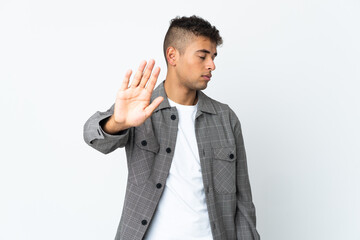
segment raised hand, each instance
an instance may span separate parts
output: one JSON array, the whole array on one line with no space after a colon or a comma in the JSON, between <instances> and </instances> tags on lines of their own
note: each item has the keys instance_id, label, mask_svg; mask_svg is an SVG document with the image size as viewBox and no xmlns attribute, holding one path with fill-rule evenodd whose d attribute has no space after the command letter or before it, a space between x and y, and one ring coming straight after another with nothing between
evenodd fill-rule
<instances>
[{"instance_id":1,"label":"raised hand","mask_svg":"<svg viewBox=\"0 0 360 240\"><path fill-rule=\"evenodd\" d=\"M153 72L155 61L151 59L146 67L146 61L142 61L130 85L129 83L132 71L128 70L123 80L121 87L117 92L113 115L109 119L104 126L104 130L110 134L115 133L128 128L141 125L152 113L159 105L162 101L164 97L157 97L150 105L150 99L158 77L160 72L160 68L156 67Z\"/></svg>"}]
</instances>

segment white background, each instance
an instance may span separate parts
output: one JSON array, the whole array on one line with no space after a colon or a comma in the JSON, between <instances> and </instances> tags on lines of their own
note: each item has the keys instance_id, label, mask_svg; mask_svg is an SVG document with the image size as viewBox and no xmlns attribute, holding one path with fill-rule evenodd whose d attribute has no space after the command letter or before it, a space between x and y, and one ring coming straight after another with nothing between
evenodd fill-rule
<instances>
[{"instance_id":1,"label":"white background","mask_svg":"<svg viewBox=\"0 0 360 240\"><path fill-rule=\"evenodd\" d=\"M94 112L107 110L112 104L124 74L128 68L136 69L141 60L154 58L162 69L160 80L165 78L166 68L162 53L162 41L172 17L196 14L216 25L224 39L224 45L218 48L217 67L206 93L215 99L229 104L238 115L242 124L254 201L257 210L258 230L263 240L360 240L360 136L359 85L360 77L360 2L356 0L254 0L228 2L224 1L96 1L74 0L53 1L37 0L1 0L0 5L0 103L1 111L0 192L0 239L63 240L101 240L114 238L121 214L127 177L126 162L123 148L105 156L86 145L82 137L83 124Z\"/></svg>"}]
</instances>

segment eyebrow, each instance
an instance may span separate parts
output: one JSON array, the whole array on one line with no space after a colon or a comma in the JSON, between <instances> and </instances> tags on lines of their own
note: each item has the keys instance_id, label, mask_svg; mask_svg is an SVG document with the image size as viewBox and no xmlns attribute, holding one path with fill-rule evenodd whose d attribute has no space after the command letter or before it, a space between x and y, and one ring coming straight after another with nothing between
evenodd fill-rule
<instances>
[{"instance_id":1,"label":"eyebrow","mask_svg":"<svg viewBox=\"0 0 360 240\"><path fill-rule=\"evenodd\" d=\"M201 52L205 53L210 54L211 52L205 49L201 49L196 51L197 52ZM217 52L216 53L215 51L214 56L217 56Z\"/></svg>"}]
</instances>

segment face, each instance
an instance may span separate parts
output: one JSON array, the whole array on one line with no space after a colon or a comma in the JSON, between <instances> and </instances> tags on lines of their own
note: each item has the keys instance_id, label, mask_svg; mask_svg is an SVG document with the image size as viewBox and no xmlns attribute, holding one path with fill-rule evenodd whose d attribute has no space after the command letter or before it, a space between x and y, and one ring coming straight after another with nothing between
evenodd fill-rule
<instances>
[{"instance_id":1,"label":"face","mask_svg":"<svg viewBox=\"0 0 360 240\"><path fill-rule=\"evenodd\" d=\"M217 54L216 48L216 44L210 41L210 39L205 37L200 36L198 37L194 37L189 43L182 54L177 54L176 66L175 67L176 75L178 80L181 85L189 90L202 90L206 88L208 83L211 79L211 72L215 70L214 60Z\"/></svg>"}]
</instances>

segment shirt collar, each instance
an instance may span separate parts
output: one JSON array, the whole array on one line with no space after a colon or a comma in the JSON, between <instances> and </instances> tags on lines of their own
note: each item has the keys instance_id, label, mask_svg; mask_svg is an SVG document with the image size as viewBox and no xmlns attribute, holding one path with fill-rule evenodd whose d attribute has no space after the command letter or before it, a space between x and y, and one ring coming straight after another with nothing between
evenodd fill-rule
<instances>
[{"instance_id":1,"label":"shirt collar","mask_svg":"<svg viewBox=\"0 0 360 240\"><path fill-rule=\"evenodd\" d=\"M198 96L198 111L204 112L212 114L217 114L217 113L210 98L205 94L201 91L200 90L197 92ZM151 99L151 103L156 97L162 96L164 99L160 104L155 110L154 112L167 108L171 108L171 107L169 103L168 98L165 91L164 85L165 79L163 82L159 84L159 86L154 89Z\"/></svg>"}]
</instances>

